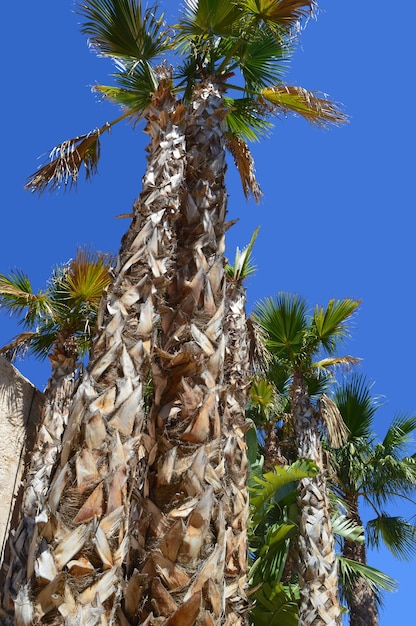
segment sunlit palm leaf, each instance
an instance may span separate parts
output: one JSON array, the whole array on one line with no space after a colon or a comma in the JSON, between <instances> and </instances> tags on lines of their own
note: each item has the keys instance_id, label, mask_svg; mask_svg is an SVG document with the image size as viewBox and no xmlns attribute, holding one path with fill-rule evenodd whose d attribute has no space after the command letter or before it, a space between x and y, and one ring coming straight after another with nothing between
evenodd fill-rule
<instances>
[{"instance_id":1,"label":"sunlit palm leaf","mask_svg":"<svg viewBox=\"0 0 416 626\"><path fill-rule=\"evenodd\" d=\"M22 271L16 270L7 275L0 274L0 308L7 310L12 315L21 316L24 311L25 314L22 323L25 327L29 328L37 317L43 315L51 315L52 313L47 295L44 292L34 293L29 279Z\"/></svg>"},{"instance_id":2,"label":"sunlit palm leaf","mask_svg":"<svg viewBox=\"0 0 416 626\"><path fill-rule=\"evenodd\" d=\"M264 22L269 28L275 32L280 33L282 29L287 30L294 26L300 19L309 17L313 12L316 5L315 0L243 0L242 4L244 5L245 9L251 13L257 22Z\"/></svg>"},{"instance_id":3,"label":"sunlit palm leaf","mask_svg":"<svg viewBox=\"0 0 416 626\"><path fill-rule=\"evenodd\" d=\"M397 415L390 426L382 442L386 455L391 455L397 458L405 454L409 454L409 444L414 443L414 437L416 430L416 416L409 417Z\"/></svg>"},{"instance_id":4,"label":"sunlit palm leaf","mask_svg":"<svg viewBox=\"0 0 416 626\"><path fill-rule=\"evenodd\" d=\"M267 298L256 305L253 314L253 318L267 334L266 345L278 358L283 358L292 362L296 359L296 355L301 354L305 344L305 335L308 324L307 319L307 303L303 298L295 294L281 293L275 298Z\"/></svg>"},{"instance_id":5,"label":"sunlit palm leaf","mask_svg":"<svg viewBox=\"0 0 416 626\"><path fill-rule=\"evenodd\" d=\"M255 35L250 37L247 42L242 42L237 52L236 56L238 59L239 66L244 78L247 91L251 91L256 92L266 86L280 81L287 64L288 56L288 50L281 46L279 42L269 33L263 27L259 30L255 30Z\"/></svg>"},{"instance_id":6,"label":"sunlit palm leaf","mask_svg":"<svg viewBox=\"0 0 416 626\"><path fill-rule=\"evenodd\" d=\"M111 281L111 276L109 266L109 258L105 255L94 253L85 249L79 249L75 258L70 263L66 276L66 280L68 284L69 295L74 302L87 302L97 308L104 290Z\"/></svg>"},{"instance_id":7,"label":"sunlit palm leaf","mask_svg":"<svg viewBox=\"0 0 416 626\"><path fill-rule=\"evenodd\" d=\"M348 440L349 431L344 422L341 414L336 404L326 394L322 394L318 401L318 405L321 418L326 430L328 441L331 447L335 448L339 448Z\"/></svg>"},{"instance_id":8,"label":"sunlit palm leaf","mask_svg":"<svg viewBox=\"0 0 416 626\"><path fill-rule=\"evenodd\" d=\"M272 126L272 124L265 119L263 114L256 109L252 99L248 98L233 99L225 96L224 101L227 111L225 119L228 131L237 137L245 141L257 141L263 136L267 136Z\"/></svg>"},{"instance_id":9,"label":"sunlit palm leaf","mask_svg":"<svg viewBox=\"0 0 416 626\"><path fill-rule=\"evenodd\" d=\"M360 577L364 578L370 585L373 590L380 588L392 592L397 589L397 585L396 581L386 574L376 569L338 555L338 567L343 586L349 585L351 587L351 583L355 580Z\"/></svg>"},{"instance_id":10,"label":"sunlit palm leaf","mask_svg":"<svg viewBox=\"0 0 416 626\"><path fill-rule=\"evenodd\" d=\"M233 282L241 281L255 273L256 267L253 262L252 255L253 247L259 233L260 227L255 229L255 230L248 245L241 250L237 247L233 266L226 264L225 271L228 279Z\"/></svg>"},{"instance_id":11,"label":"sunlit palm leaf","mask_svg":"<svg viewBox=\"0 0 416 626\"><path fill-rule=\"evenodd\" d=\"M312 124L322 127L326 127L332 125L339 125L348 121L347 117L340 109L340 108L328 99L305 89L297 86L277 85L277 86L265 88L261 92L263 99L276 108L275 112L282 111L286 113L294 113L303 117Z\"/></svg>"},{"instance_id":12,"label":"sunlit palm leaf","mask_svg":"<svg viewBox=\"0 0 416 626\"><path fill-rule=\"evenodd\" d=\"M331 518L332 527L333 531L337 536L362 545L365 541L364 530L362 526L358 526L354 521L339 513L338 513Z\"/></svg>"},{"instance_id":13,"label":"sunlit palm leaf","mask_svg":"<svg viewBox=\"0 0 416 626\"><path fill-rule=\"evenodd\" d=\"M349 336L349 327L348 323L360 304L360 301L349 299L337 300L331 299L325 309L323 306L316 306L314 312L312 320L312 331L315 335L317 340L325 349L329 354L333 354L342 339Z\"/></svg>"},{"instance_id":14,"label":"sunlit palm leaf","mask_svg":"<svg viewBox=\"0 0 416 626\"><path fill-rule=\"evenodd\" d=\"M163 17L156 17L154 7L150 7L143 12L141 0L85 0L77 6L86 20L82 26L81 31L90 37L91 44L98 49L99 54L126 60L139 61L149 61L162 54L166 49L168 41L166 34L162 31Z\"/></svg>"},{"instance_id":15,"label":"sunlit palm leaf","mask_svg":"<svg viewBox=\"0 0 416 626\"><path fill-rule=\"evenodd\" d=\"M180 36L185 39L216 35L219 36L230 36L236 33L242 17L242 12L237 2L230 0L224 0L220 2L217 0L185 0L186 7L178 25L181 34Z\"/></svg>"}]
</instances>

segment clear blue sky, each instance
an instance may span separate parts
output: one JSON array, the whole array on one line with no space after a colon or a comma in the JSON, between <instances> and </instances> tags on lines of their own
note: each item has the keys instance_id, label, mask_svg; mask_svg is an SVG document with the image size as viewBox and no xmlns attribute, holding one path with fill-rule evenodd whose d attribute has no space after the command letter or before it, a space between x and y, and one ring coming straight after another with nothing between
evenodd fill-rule
<instances>
[{"instance_id":1,"label":"clear blue sky","mask_svg":"<svg viewBox=\"0 0 416 626\"><path fill-rule=\"evenodd\" d=\"M415 226L414 159L415 124L414 47L415 2L409 0L389 10L376 0L322 0L319 18L308 25L287 75L287 82L328 93L343 104L351 122L343 128L321 131L298 119L278 119L272 136L253 147L257 173L265 196L259 207L246 201L240 189L238 177L231 162L228 174L230 219L241 218L229 233L228 248L232 257L236 245L246 245L256 225L262 226L254 254L258 270L248 289L250 308L256 300L283 290L301 293L313 304L344 297L362 298L363 302L347 351L362 358L362 370L375 382L374 393L386 395L387 405L380 411L377 430L381 437L395 412L416 413L414 355L416 351L414 325L416 298L414 283ZM78 245L89 244L95 249L116 252L128 221L114 219L117 214L129 212L144 171L146 138L138 127L117 125L110 136L103 137L99 175L90 183L81 182L77 191L36 197L23 190L24 179L38 167L37 158L62 140L89 131L118 115L109 103L100 103L88 88L96 82L107 83L111 65L88 51L70 0L31 2L3 3L2 154L1 181L3 212L1 227L0 273L17 267L29 272L36 290L44 285L53 265L70 259ZM385 570L399 581L399 592L385 595L385 607L380 620L381 626L412 623L415 563L399 563L384 552L370 556L370 564ZM48 376L48 366L29 361L16 363L23 373L42 389ZM18 332L14 321L0 315L0 341L2 345ZM175 0L159 0L169 16L177 9ZM402 514L414 516L416 507L410 504Z\"/></svg>"}]
</instances>

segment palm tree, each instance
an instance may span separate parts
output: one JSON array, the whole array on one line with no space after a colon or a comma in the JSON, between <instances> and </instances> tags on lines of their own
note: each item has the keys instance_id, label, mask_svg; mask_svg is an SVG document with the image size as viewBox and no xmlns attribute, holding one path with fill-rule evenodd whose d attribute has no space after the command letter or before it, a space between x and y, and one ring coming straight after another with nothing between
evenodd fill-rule
<instances>
[{"instance_id":1,"label":"palm tree","mask_svg":"<svg viewBox=\"0 0 416 626\"><path fill-rule=\"evenodd\" d=\"M32 618L94 624L106 619L122 623L243 624L246 609L245 520L247 505L241 479L246 466L243 428L230 425L237 395L227 389L227 327L226 282L224 272L224 236L226 228L225 152L228 148L238 166L246 194L260 197L247 142L268 129L270 115L292 111L319 125L342 123L346 118L329 100L300 88L281 84L282 66L293 48L293 27L313 10L314 0L187 1L185 11L175 29L168 29L153 8L143 11L139 0L85 0L79 8L85 22L82 29L100 54L116 61L116 86L97 86L99 93L125 108L122 116L92 132L61 144L51 152L51 161L32 177L27 187L38 191L76 181L83 163L88 177L97 167L100 135L122 119L145 120L150 140L147 167L140 195L133 208L132 224L122 241L114 282L100 308L99 333L93 346L91 363L72 405L59 466L49 492L49 515L42 541L42 558L52 564L47 578L36 574L20 590L15 607L29 607L25 625ZM182 55L174 72L161 59L171 51Z\"/></svg>"},{"instance_id":2,"label":"palm tree","mask_svg":"<svg viewBox=\"0 0 416 626\"><path fill-rule=\"evenodd\" d=\"M338 365L349 365L357 360L349 356L335 357L339 343L347 334L348 328L347 324L359 305L358 301L348 299L328 302L327 308L316 306L312 314L308 315L306 301L297 295L281 293L275 299L269 298L257 305L253 317L266 335L266 345L276 360L286 367L292 378L289 391L294 436L299 458L313 460L320 469L316 476L305 478L299 482L297 497L299 512L299 561L298 576L300 592L299 624L341 624L341 616L338 598L338 582L335 550L330 518L325 474L322 456L321 431L318 412L313 408L308 389L307 377L318 377L321 372ZM314 362L317 356L323 357Z\"/></svg>"},{"instance_id":3,"label":"palm tree","mask_svg":"<svg viewBox=\"0 0 416 626\"><path fill-rule=\"evenodd\" d=\"M349 430L348 439L344 445L332 453L336 478L333 490L347 502L347 518L362 526L359 505L361 499L376 515L366 525L367 544L358 545L345 539L343 545L343 554L345 558L363 565L367 563L367 547L378 548L384 544L397 558L409 558L416 553L416 527L398 515L389 515L385 508L389 503L396 506L414 496L416 488L416 462L414 456L409 456L409 447L416 429L416 417L396 416L390 426L382 442L377 442L373 430L376 412L381 406L380 400L372 395L371 386L362 375L354 375L337 388L333 398ZM378 622L378 607L380 599L376 587L361 577L352 577L350 586L344 592L348 604L351 626L376 626Z\"/></svg>"},{"instance_id":4,"label":"palm tree","mask_svg":"<svg viewBox=\"0 0 416 626\"><path fill-rule=\"evenodd\" d=\"M98 307L103 291L111 281L109 260L107 256L80 249L69 263L55 268L46 289L35 294L28 276L17 270L8 275L0 274L0 308L22 318L20 322L25 330L0 350L0 354L13 361L27 352L41 359L48 357L51 364L51 375L45 390L40 426L31 458L16 528L8 538L9 562L5 559L2 573L5 578L3 590L3 604L7 606L24 579L24 567L34 567L28 556L32 554L37 540L37 527L45 518L46 492L51 474L60 450L60 446L68 415L69 404L76 386L81 367L81 360L88 350L96 323Z\"/></svg>"}]
</instances>

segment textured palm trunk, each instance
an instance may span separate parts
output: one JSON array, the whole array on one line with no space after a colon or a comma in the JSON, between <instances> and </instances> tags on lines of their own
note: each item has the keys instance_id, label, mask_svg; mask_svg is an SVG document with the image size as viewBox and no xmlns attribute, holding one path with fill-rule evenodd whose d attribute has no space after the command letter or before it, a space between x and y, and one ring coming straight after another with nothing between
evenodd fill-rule
<instances>
[{"instance_id":1,"label":"textured palm trunk","mask_svg":"<svg viewBox=\"0 0 416 626\"><path fill-rule=\"evenodd\" d=\"M348 593L347 599L349 610L349 620L350 626L378 626L378 610L373 591L367 581L362 578L358 578L352 585L351 593ZM367 564L365 544L358 544L352 541L344 539L343 555L344 557L362 564ZM363 525L358 512L358 498L351 494L347 499L349 506L349 510L348 517L361 527Z\"/></svg>"},{"instance_id":2,"label":"textured palm trunk","mask_svg":"<svg viewBox=\"0 0 416 626\"><path fill-rule=\"evenodd\" d=\"M244 416L237 393L240 383L235 376L239 367L245 368L246 357L240 345L233 345L239 338L230 331L227 345L224 320L226 315L224 264L224 221L226 210L224 131L220 92L217 86L207 81L196 90L190 108L187 129L187 188L184 193L181 216L176 225L177 241L176 272L161 308L161 327L153 367L154 400L147 434L155 442L144 487L134 492L142 512L137 535L137 567L130 580L134 601L122 608L130 624L180 626L228 624L237 626L245 623L246 593L246 538L247 494L245 484L247 465L243 428ZM224 378L224 365L231 356L242 362ZM226 393L226 383L231 385L231 379L236 390Z\"/></svg>"},{"instance_id":3,"label":"textured palm trunk","mask_svg":"<svg viewBox=\"0 0 416 626\"><path fill-rule=\"evenodd\" d=\"M39 533L40 548L34 558L36 570L26 586L26 594L16 607L16 624L63 624L70 626L126 623L119 613L119 604L126 591L126 563L129 547L130 496L134 486L139 485L153 443L150 437L143 434L145 387L150 378L154 339L159 318L155 307L171 277L171 260L175 255L174 221L178 218L185 163L184 107L177 104L162 82L147 113L147 132L151 137L147 168L141 193L135 205L131 227L123 240L114 282L104 298L99 314L99 332L93 347L91 362L72 402L58 467L53 476L47 496L48 514Z\"/></svg>"},{"instance_id":4,"label":"textured palm trunk","mask_svg":"<svg viewBox=\"0 0 416 626\"><path fill-rule=\"evenodd\" d=\"M24 605L28 594L27 581L31 579L34 569L34 555L39 543L39 529L44 523L48 516L46 498L51 476L61 449L62 438L67 422L70 403L77 383L77 363L78 351L76 342L73 337L61 332L49 357L51 364L52 372L44 395L45 399L39 429L31 456L30 465L26 472L26 483L23 488L21 510L18 515L16 526L9 535L1 574L2 606L7 612L13 611L14 598L19 606L16 617L16 623L19 623L19 613L26 611Z\"/></svg>"},{"instance_id":5,"label":"textured palm trunk","mask_svg":"<svg viewBox=\"0 0 416 626\"><path fill-rule=\"evenodd\" d=\"M298 572L300 593L299 614L299 626L341 626L341 616L338 598L338 581L336 557L327 496L326 480L323 472L322 451L317 419L311 405L306 384L302 373L295 371L290 392L294 430L298 446L299 457L313 460L321 470L315 477L303 479L299 482L297 498L299 510L299 568Z\"/></svg>"}]
</instances>

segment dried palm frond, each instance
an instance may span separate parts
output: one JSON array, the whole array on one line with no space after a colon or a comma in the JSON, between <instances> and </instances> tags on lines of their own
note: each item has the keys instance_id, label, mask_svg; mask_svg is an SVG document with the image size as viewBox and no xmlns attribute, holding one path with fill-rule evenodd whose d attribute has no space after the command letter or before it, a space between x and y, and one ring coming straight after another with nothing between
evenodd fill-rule
<instances>
[{"instance_id":1,"label":"dried palm frond","mask_svg":"<svg viewBox=\"0 0 416 626\"><path fill-rule=\"evenodd\" d=\"M90 132L65 141L53 148L49 155L50 162L42 167L35 173L30 176L25 186L28 191L43 193L48 187L52 190L59 188L62 184L71 186L77 182L80 169L82 164L85 166L87 180L97 172L97 167L100 155L100 135L109 130L118 122L134 114L134 111L128 110L117 118Z\"/></svg>"},{"instance_id":2,"label":"dried palm frond","mask_svg":"<svg viewBox=\"0 0 416 626\"><path fill-rule=\"evenodd\" d=\"M326 394L322 394L318 401L318 406L321 418L326 428L328 436L328 440L331 447L336 448L342 447L348 439L349 431L335 402L329 398Z\"/></svg>"},{"instance_id":3,"label":"dried palm frond","mask_svg":"<svg viewBox=\"0 0 416 626\"><path fill-rule=\"evenodd\" d=\"M246 143L232 133L226 133L226 146L232 155L240 176L244 193L246 198L251 194L257 203L258 203L262 195L262 192L256 178L255 174L254 161L251 153Z\"/></svg>"},{"instance_id":4,"label":"dried palm frond","mask_svg":"<svg viewBox=\"0 0 416 626\"><path fill-rule=\"evenodd\" d=\"M324 94L318 95L317 92L312 92L298 86L290 86L281 84L271 87L262 90L262 98L273 106L272 111L274 107L286 113L292 113L297 114L303 117L310 123L324 128L330 125L339 125L348 121L348 117L344 114L336 104L324 96Z\"/></svg>"},{"instance_id":5,"label":"dried palm frond","mask_svg":"<svg viewBox=\"0 0 416 626\"><path fill-rule=\"evenodd\" d=\"M19 358L23 358L28 350L32 341L35 334L37 333L31 332L23 332L18 335L8 344L0 348L0 355L10 362L13 362Z\"/></svg>"},{"instance_id":6,"label":"dried palm frond","mask_svg":"<svg viewBox=\"0 0 416 626\"><path fill-rule=\"evenodd\" d=\"M86 171L86 178L89 179L92 174L96 173L100 152L100 144L99 140L100 130L97 129L86 134L65 141L53 148L49 156L50 162L42 167L34 174L30 176L25 188L32 191L37 191L41 194L49 185L51 190L56 188L60 188L62 184L76 184L81 166L83 163Z\"/></svg>"}]
</instances>

